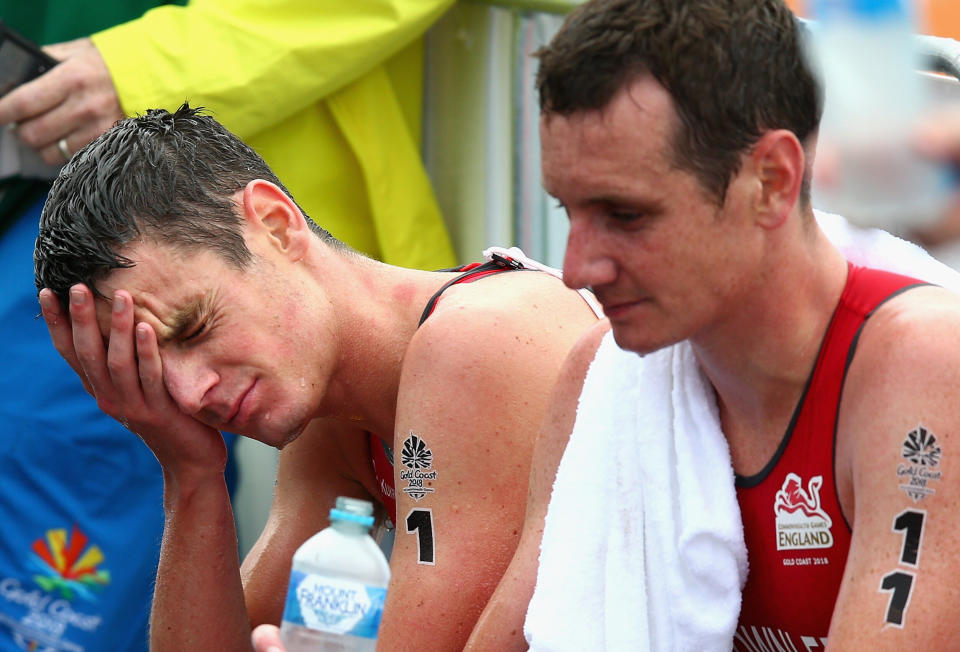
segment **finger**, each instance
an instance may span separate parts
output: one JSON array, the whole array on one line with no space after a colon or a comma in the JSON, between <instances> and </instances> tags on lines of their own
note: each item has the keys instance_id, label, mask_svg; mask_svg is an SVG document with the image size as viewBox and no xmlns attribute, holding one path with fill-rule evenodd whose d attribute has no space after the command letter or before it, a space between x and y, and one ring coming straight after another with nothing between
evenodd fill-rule
<instances>
[{"instance_id":1,"label":"finger","mask_svg":"<svg viewBox=\"0 0 960 652\"><path fill-rule=\"evenodd\" d=\"M263 624L256 627L253 631L251 637L252 642L255 648L256 652L286 652L279 638L279 629L274 625Z\"/></svg>"},{"instance_id":2,"label":"finger","mask_svg":"<svg viewBox=\"0 0 960 652\"><path fill-rule=\"evenodd\" d=\"M106 366L106 352L102 334L97 320L95 302L92 292L85 285L80 284L72 286L69 293L70 299L70 315L72 326L73 345L81 368L89 383L101 409L109 414L114 415L116 408L116 394Z\"/></svg>"},{"instance_id":3,"label":"finger","mask_svg":"<svg viewBox=\"0 0 960 652\"><path fill-rule=\"evenodd\" d=\"M92 393L92 389L89 385L84 374L74 349L72 329L69 318L63 310L54 292L46 288L39 293L39 300L42 314L48 329L54 347L80 378L88 392Z\"/></svg>"},{"instance_id":4,"label":"finger","mask_svg":"<svg viewBox=\"0 0 960 652\"><path fill-rule=\"evenodd\" d=\"M68 133L64 133L62 137L53 142L45 144L36 151L47 164L58 165L68 160L85 146L112 126L115 122L123 117L121 114L99 122L82 123ZM61 148L61 139L67 151Z\"/></svg>"},{"instance_id":5,"label":"finger","mask_svg":"<svg viewBox=\"0 0 960 652\"><path fill-rule=\"evenodd\" d=\"M150 325L142 322L136 325L136 345L139 362L139 378L146 403L152 408L164 410L169 409L177 409L163 382L162 366L156 334Z\"/></svg>"},{"instance_id":6,"label":"finger","mask_svg":"<svg viewBox=\"0 0 960 652\"><path fill-rule=\"evenodd\" d=\"M95 47L91 43L76 54L53 69L48 75L64 94L58 97L58 101L47 105L46 110L21 123L16 131L23 142L40 152L42 157L50 163L62 162L63 155L55 147L60 140L65 138L72 152L81 148L124 116L109 70Z\"/></svg>"},{"instance_id":7,"label":"finger","mask_svg":"<svg viewBox=\"0 0 960 652\"><path fill-rule=\"evenodd\" d=\"M71 107L74 103L68 96L63 102L36 116L20 122L16 130L19 141L36 150L42 159L49 164L60 164L69 159L58 146L60 140L64 140L69 152L74 153L90 140L82 142L80 130L84 127L83 120Z\"/></svg>"},{"instance_id":8,"label":"finger","mask_svg":"<svg viewBox=\"0 0 960 652\"><path fill-rule=\"evenodd\" d=\"M128 399L141 393L140 381L135 353L133 304L131 295L127 291L120 290L115 293L112 304L110 337L107 352L107 366L112 384L120 394Z\"/></svg>"},{"instance_id":9,"label":"finger","mask_svg":"<svg viewBox=\"0 0 960 652\"><path fill-rule=\"evenodd\" d=\"M63 61L74 56L76 56L92 48L96 48L89 37L82 37L74 40L51 44L43 46L41 49L58 61Z\"/></svg>"},{"instance_id":10,"label":"finger","mask_svg":"<svg viewBox=\"0 0 960 652\"><path fill-rule=\"evenodd\" d=\"M69 140L65 137L58 140L55 144L46 146L38 150L41 159L48 165L59 165L68 162L76 151L69 145Z\"/></svg>"},{"instance_id":11,"label":"finger","mask_svg":"<svg viewBox=\"0 0 960 652\"><path fill-rule=\"evenodd\" d=\"M43 155L48 148L59 153L56 149L57 143L60 139L66 140L71 152L75 152L100 133L95 127L95 116L83 114L84 108L80 98L68 97L65 101L46 112L19 124L17 131L18 136L23 143L35 149ZM100 132L109 127L109 123Z\"/></svg>"},{"instance_id":12,"label":"finger","mask_svg":"<svg viewBox=\"0 0 960 652\"><path fill-rule=\"evenodd\" d=\"M57 66L50 71L31 81L18 86L5 95L0 101L0 124L6 125L16 123L20 125L49 111L63 102L67 95L67 89L57 80L55 74ZM20 135L20 127L16 131Z\"/></svg>"}]
</instances>

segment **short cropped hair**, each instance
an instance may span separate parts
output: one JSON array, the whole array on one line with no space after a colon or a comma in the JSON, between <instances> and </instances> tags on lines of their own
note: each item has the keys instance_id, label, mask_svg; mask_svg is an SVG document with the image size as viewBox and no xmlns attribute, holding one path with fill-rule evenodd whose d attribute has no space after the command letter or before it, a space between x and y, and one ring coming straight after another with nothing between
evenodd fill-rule
<instances>
[{"instance_id":1,"label":"short cropped hair","mask_svg":"<svg viewBox=\"0 0 960 652\"><path fill-rule=\"evenodd\" d=\"M740 159L769 129L790 129L804 145L816 132L822 112L822 91L803 51L804 30L782 0L591 0L573 10L551 42L536 53L540 60L536 84L543 116L564 115L605 108L618 91L642 74L649 73L671 94L680 123L670 152L675 166L693 173L707 193L723 204L731 178L739 171ZM801 202L809 202L809 173L801 191Z\"/></svg>"},{"instance_id":2,"label":"short cropped hair","mask_svg":"<svg viewBox=\"0 0 960 652\"><path fill-rule=\"evenodd\" d=\"M115 269L130 267L135 263L122 255L123 248L136 239L150 239L182 251L212 250L237 269L244 269L253 257L243 238L243 220L231 196L255 179L270 181L291 196L260 155L199 108L184 104L174 112L158 109L120 121L72 157L54 182L42 211L34 255L36 289L50 288L66 306L70 286L83 282L96 292L96 283ZM307 217L306 221L318 236L336 246L344 246Z\"/></svg>"}]
</instances>

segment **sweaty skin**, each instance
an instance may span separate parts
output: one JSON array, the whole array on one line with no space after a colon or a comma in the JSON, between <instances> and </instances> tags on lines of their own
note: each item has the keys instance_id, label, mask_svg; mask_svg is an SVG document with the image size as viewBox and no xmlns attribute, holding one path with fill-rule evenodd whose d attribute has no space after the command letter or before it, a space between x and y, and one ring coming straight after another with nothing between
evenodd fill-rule
<instances>
[{"instance_id":1,"label":"sweaty skin","mask_svg":"<svg viewBox=\"0 0 960 652\"><path fill-rule=\"evenodd\" d=\"M416 509L430 509L436 563L420 564L419 535L398 527L391 563L392 577L379 641L384 648L461 649L512 554L521 528L533 444L552 385L569 348L597 318L581 297L549 275L535 272L510 272L449 288L424 326L416 327L423 305L451 274L399 269L333 250L308 232L302 214L270 183L253 181L237 199L255 262L248 270L232 269L211 252L175 252L151 242L138 242L127 253L137 266L113 272L97 285L105 300L81 285L72 289L69 320L48 290L41 292L41 305L55 346L81 375L105 412L125 421L153 449L164 470L167 520L152 616L152 646L162 649L250 649L250 625L279 622L292 553L302 541L325 525L331 497L342 494L371 498L373 484L366 457L369 430L400 450L411 430L429 444L436 473L434 492L420 500L398 491L400 520ZM220 427L283 448L269 523L240 573L231 509L223 478L225 459ZM394 476L398 489L407 486L400 463Z\"/></svg>"},{"instance_id":2,"label":"sweaty skin","mask_svg":"<svg viewBox=\"0 0 960 652\"><path fill-rule=\"evenodd\" d=\"M619 346L642 354L687 338L716 393L722 428L729 444L735 471L746 476L757 474L774 455L801 395L846 278L846 261L820 230L809 207L798 200L806 165L805 149L788 130L768 130L743 158L721 207L705 194L691 173L677 169L664 154L676 118L669 95L653 78L642 74L624 86L604 109L541 118L542 165L545 188L565 206L571 224L563 276L570 287L591 287L603 305ZM830 649L897 649L918 644L931 649L949 649L955 640L960 589L945 579L959 570L958 541L950 528L960 495L954 457L940 461L942 475L934 495L923 498L922 553L915 567L904 564L904 541L919 530L913 500L899 488L898 472L905 435L920 423L936 434L944 452L953 450L960 419L952 389L960 382L960 349L955 336L960 323L960 302L954 294L934 287L909 290L884 304L867 320L846 377L837 426L835 468L840 504L852 531L852 541L828 636ZM526 522L515 556L473 634L471 649L525 649L521 624L536 581L537 557L549 492L560 455L535 456ZM576 396L601 334L593 332L573 352L546 417L543 439L562 449L570 433ZM905 606L903 625L890 624L900 605ZM905 604L906 576L913 576Z\"/></svg>"}]
</instances>

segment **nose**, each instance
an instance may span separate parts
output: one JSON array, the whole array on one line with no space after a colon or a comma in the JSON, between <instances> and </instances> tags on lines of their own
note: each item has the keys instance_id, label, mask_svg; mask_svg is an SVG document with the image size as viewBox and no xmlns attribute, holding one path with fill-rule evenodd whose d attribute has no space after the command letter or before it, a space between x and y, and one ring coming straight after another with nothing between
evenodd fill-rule
<instances>
[{"instance_id":1,"label":"nose","mask_svg":"<svg viewBox=\"0 0 960 652\"><path fill-rule=\"evenodd\" d=\"M219 375L195 355L161 352L161 358L164 383L173 400L184 413L191 415L196 415L209 404L208 396L211 390L219 381Z\"/></svg>"},{"instance_id":2,"label":"nose","mask_svg":"<svg viewBox=\"0 0 960 652\"><path fill-rule=\"evenodd\" d=\"M563 279L566 285L574 289L600 286L613 281L616 275L616 265L605 248L602 236L590 220L571 216L563 265Z\"/></svg>"}]
</instances>

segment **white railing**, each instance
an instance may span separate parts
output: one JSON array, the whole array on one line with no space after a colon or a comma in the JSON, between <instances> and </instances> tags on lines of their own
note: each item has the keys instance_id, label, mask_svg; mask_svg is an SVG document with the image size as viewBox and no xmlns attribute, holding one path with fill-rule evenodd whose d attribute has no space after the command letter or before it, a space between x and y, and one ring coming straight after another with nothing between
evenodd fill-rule
<instances>
[{"instance_id":1,"label":"white railing","mask_svg":"<svg viewBox=\"0 0 960 652\"><path fill-rule=\"evenodd\" d=\"M521 246L529 255L557 267L561 263L567 230L566 220L541 189L540 179L537 101L532 88L537 62L530 54L549 40L562 23L563 15L578 3L560 0L471 0L458 3L427 33L424 157L461 262L477 259L482 249L493 244Z\"/></svg>"}]
</instances>

